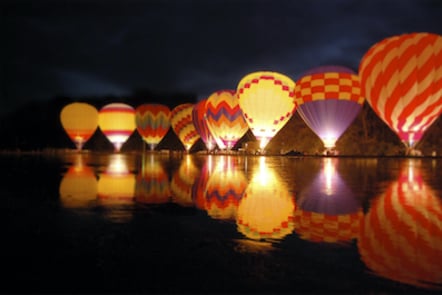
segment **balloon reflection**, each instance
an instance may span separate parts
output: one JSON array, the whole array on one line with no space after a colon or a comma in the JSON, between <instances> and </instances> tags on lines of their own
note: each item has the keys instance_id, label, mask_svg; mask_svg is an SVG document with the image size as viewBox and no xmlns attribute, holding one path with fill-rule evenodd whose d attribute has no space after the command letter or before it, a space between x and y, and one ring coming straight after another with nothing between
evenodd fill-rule
<instances>
[{"instance_id":1,"label":"balloon reflection","mask_svg":"<svg viewBox=\"0 0 442 295\"><path fill-rule=\"evenodd\" d=\"M118 206L132 205L134 203L135 187L136 180L135 179L135 174L130 172L128 165L128 160L126 155L122 154L114 154L110 156L109 163L106 170L103 173L99 174L98 185L98 191L97 195L99 204L110 210L108 215L111 220L118 221L124 221L133 216L130 210L124 210L124 208Z\"/></svg>"},{"instance_id":2,"label":"balloon reflection","mask_svg":"<svg viewBox=\"0 0 442 295\"><path fill-rule=\"evenodd\" d=\"M363 217L363 210L361 204L340 176L337 170L338 159L332 158L324 158L321 170L311 184L305 190L301 191L297 200L297 208L294 219L295 225L295 230L299 235L303 239L315 242L320 242L339 243L348 242L358 237L361 221Z\"/></svg>"},{"instance_id":3,"label":"balloon reflection","mask_svg":"<svg viewBox=\"0 0 442 295\"><path fill-rule=\"evenodd\" d=\"M370 208L364 219L358 246L361 257L366 266L377 275L392 280L420 287L432 289L434 288L441 289L442 279L442 202L440 198L423 180L419 166L420 161L410 160L404 166L397 181L392 182L384 193L380 195L371 203Z\"/></svg>"},{"instance_id":4,"label":"balloon reflection","mask_svg":"<svg viewBox=\"0 0 442 295\"><path fill-rule=\"evenodd\" d=\"M60 200L63 206L67 208L81 208L90 206L90 203L95 201L97 196L97 179L95 174L91 167L90 167L85 164L84 155L76 153L73 166L71 165L63 177L60 183L59 190Z\"/></svg>"},{"instance_id":5,"label":"balloon reflection","mask_svg":"<svg viewBox=\"0 0 442 295\"><path fill-rule=\"evenodd\" d=\"M244 174L237 166L237 159L229 156L221 156L217 158L215 171L213 173L210 177L207 183L205 196L206 204L206 209L210 217L217 219L226 219L235 220L239 203L242 198L247 186L247 180Z\"/></svg>"},{"instance_id":6,"label":"balloon reflection","mask_svg":"<svg viewBox=\"0 0 442 295\"><path fill-rule=\"evenodd\" d=\"M171 194L168 176L158 158L152 153L142 159L142 167L136 179L135 192L135 198L136 202L150 204L157 204L169 202Z\"/></svg>"},{"instance_id":7,"label":"balloon reflection","mask_svg":"<svg viewBox=\"0 0 442 295\"><path fill-rule=\"evenodd\" d=\"M280 239L293 232L294 227L293 220L293 216L295 208L295 203L286 186L279 178L274 170L265 163L265 157L260 157L258 167L256 168L251 180L246 189L244 194L239 203L237 211L237 227L239 231L247 237L254 240L267 239Z\"/></svg>"},{"instance_id":8,"label":"balloon reflection","mask_svg":"<svg viewBox=\"0 0 442 295\"><path fill-rule=\"evenodd\" d=\"M194 206L194 203L192 197L192 188L197 179L199 172L198 168L196 167L194 163L191 155L185 154L178 169L173 175L170 186L172 194L172 202L176 203L185 207Z\"/></svg>"},{"instance_id":9,"label":"balloon reflection","mask_svg":"<svg viewBox=\"0 0 442 295\"><path fill-rule=\"evenodd\" d=\"M207 207L206 202L206 190L207 184L213 172L215 164L215 157L212 155L207 155L204 162L199 174L192 188L192 199L196 208L203 210L206 210Z\"/></svg>"}]
</instances>

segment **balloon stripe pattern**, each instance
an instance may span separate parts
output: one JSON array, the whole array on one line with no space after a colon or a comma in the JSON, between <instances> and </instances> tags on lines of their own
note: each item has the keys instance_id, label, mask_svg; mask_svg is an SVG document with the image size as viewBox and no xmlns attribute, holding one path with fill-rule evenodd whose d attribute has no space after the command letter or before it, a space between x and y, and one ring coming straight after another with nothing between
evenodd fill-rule
<instances>
[{"instance_id":1,"label":"balloon stripe pattern","mask_svg":"<svg viewBox=\"0 0 442 295\"><path fill-rule=\"evenodd\" d=\"M354 74L351 70L344 67L336 66L323 66L311 70L296 83L295 92L295 101L297 105L297 111L303 120L315 134L319 136L326 148L333 148L336 142L354 120L361 110L365 99L361 94L361 90L358 76Z\"/></svg>"},{"instance_id":2,"label":"balloon stripe pattern","mask_svg":"<svg viewBox=\"0 0 442 295\"><path fill-rule=\"evenodd\" d=\"M247 75L241 79L237 87L237 95L239 100L239 104L244 114L246 121L255 137L261 141L261 148L264 148L271 138L287 123L294 113L296 106L294 100L294 93L295 83L289 78L282 74L274 72L256 72Z\"/></svg>"},{"instance_id":3,"label":"balloon stripe pattern","mask_svg":"<svg viewBox=\"0 0 442 295\"><path fill-rule=\"evenodd\" d=\"M222 142L225 147L229 149L234 147L238 140L242 138L249 128L247 123L245 120L234 90L220 90L210 95L206 104L206 116L209 127L212 132L217 139Z\"/></svg>"},{"instance_id":4,"label":"balloon stripe pattern","mask_svg":"<svg viewBox=\"0 0 442 295\"><path fill-rule=\"evenodd\" d=\"M362 91L368 102L377 115L398 135L401 140L411 145L421 139L424 133L433 122L438 118L442 111L442 36L428 33L410 33L387 38L372 46L362 58L359 69Z\"/></svg>"},{"instance_id":5,"label":"balloon stripe pattern","mask_svg":"<svg viewBox=\"0 0 442 295\"><path fill-rule=\"evenodd\" d=\"M294 216L294 224L296 233L303 239L318 243L320 242L333 243L346 243L359 237L360 228L363 217L363 212L362 209L357 212L339 215L332 215L315 212L300 210L296 210Z\"/></svg>"},{"instance_id":6,"label":"balloon stripe pattern","mask_svg":"<svg viewBox=\"0 0 442 295\"><path fill-rule=\"evenodd\" d=\"M167 133L170 127L170 121L171 111L167 106L159 104L144 104L136 108L136 124L138 132L146 143L147 143L153 148L160 143Z\"/></svg>"},{"instance_id":7,"label":"balloon stripe pattern","mask_svg":"<svg viewBox=\"0 0 442 295\"><path fill-rule=\"evenodd\" d=\"M98 120L98 124L100 128L103 133L114 146L115 150L118 151L122 148L121 147L127 140L136 128L135 119L135 109L129 105L122 103L112 103L107 105L100 109L99 114Z\"/></svg>"},{"instance_id":8,"label":"balloon stripe pattern","mask_svg":"<svg viewBox=\"0 0 442 295\"><path fill-rule=\"evenodd\" d=\"M200 137L194 125L192 117L192 113L194 104L189 103L184 103L186 104L181 104L177 106L172 110L171 115L171 125L173 130L180 140L184 146L187 152Z\"/></svg>"},{"instance_id":9,"label":"balloon stripe pattern","mask_svg":"<svg viewBox=\"0 0 442 295\"><path fill-rule=\"evenodd\" d=\"M304 103L317 100L336 99L349 100L354 101L362 105L364 98L361 94L361 90L360 86L359 77L356 75L348 73L330 72L319 73L302 77L296 84L295 91L295 101L298 106Z\"/></svg>"}]
</instances>

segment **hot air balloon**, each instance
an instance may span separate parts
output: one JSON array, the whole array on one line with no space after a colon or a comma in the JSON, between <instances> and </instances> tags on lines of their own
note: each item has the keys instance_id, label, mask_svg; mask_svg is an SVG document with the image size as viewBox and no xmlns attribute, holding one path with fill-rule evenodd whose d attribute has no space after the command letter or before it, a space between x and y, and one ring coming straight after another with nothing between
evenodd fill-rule
<instances>
[{"instance_id":1,"label":"hot air balloon","mask_svg":"<svg viewBox=\"0 0 442 295\"><path fill-rule=\"evenodd\" d=\"M206 107L206 115L207 123L211 132L217 141L222 143L221 149L226 148L228 151L234 147L238 140L242 138L249 128L245 120L234 90L220 90L210 95L207 100Z\"/></svg>"},{"instance_id":2,"label":"hot air balloon","mask_svg":"<svg viewBox=\"0 0 442 295\"><path fill-rule=\"evenodd\" d=\"M171 125L174 132L178 137L181 142L184 146L187 153L193 145L200 137L193 123L192 117L192 113L194 104L188 103L177 105L171 112Z\"/></svg>"},{"instance_id":3,"label":"hot air balloon","mask_svg":"<svg viewBox=\"0 0 442 295\"><path fill-rule=\"evenodd\" d=\"M135 110L129 105L122 103L112 103L107 105L100 109L98 119L98 124L102 132L113 145L116 152L119 152L122 146L127 140L136 128L135 119Z\"/></svg>"},{"instance_id":4,"label":"hot air balloon","mask_svg":"<svg viewBox=\"0 0 442 295\"><path fill-rule=\"evenodd\" d=\"M203 99L194 105L192 112L192 117L193 123L200 137L204 143L208 151L212 151L215 148L216 144L214 137L209 129L208 124L206 117L206 103L207 99Z\"/></svg>"},{"instance_id":5,"label":"hot air balloon","mask_svg":"<svg viewBox=\"0 0 442 295\"><path fill-rule=\"evenodd\" d=\"M167 106L159 104L144 104L137 107L135 111L135 117L136 127L138 132L146 143L149 144L151 150L154 150L156 146L160 143L167 133L170 127L170 117L171 111Z\"/></svg>"},{"instance_id":6,"label":"hot air balloon","mask_svg":"<svg viewBox=\"0 0 442 295\"><path fill-rule=\"evenodd\" d=\"M306 73L296 82L295 93L295 101L297 104L297 112L309 127L322 141L326 149L330 149L334 148L336 142L354 120L361 110L364 100L361 93L359 78L353 71L344 67L336 66L323 66L311 70Z\"/></svg>"},{"instance_id":7,"label":"hot air balloon","mask_svg":"<svg viewBox=\"0 0 442 295\"><path fill-rule=\"evenodd\" d=\"M237 96L239 100L239 104L248 125L254 135L260 142L260 148L264 149L268 143L290 119L297 108L294 101L294 93L295 83L288 77L282 74L274 72L256 72L247 75L241 79L237 87Z\"/></svg>"},{"instance_id":8,"label":"hot air balloon","mask_svg":"<svg viewBox=\"0 0 442 295\"><path fill-rule=\"evenodd\" d=\"M394 131L407 148L413 148L421 139L427 129L440 116L442 109L442 36L428 33L410 33L387 38L373 45L364 55L359 66L359 73L361 84L362 94L376 114Z\"/></svg>"},{"instance_id":9,"label":"hot air balloon","mask_svg":"<svg viewBox=\"0 0 442 295\"><path fill-rule=\"evenodd\" d=\"M373 199L362 223L360 238L358 240L358 248L361 259L374 274L395 281L427 289L435 289L442 290L442 201L439 195L425 183L424 178L419 167L419 162L414 159L405 163L397 180L390 182L385 191Z\"/></svg>"},{"instance_id":10,"label":"hot air balloon","mask_svg":"<svg viewBox=\"0 0 442 295\"><path fill-rule=\"evenodd\" d=\"M361 223L363 218L363 210L362 206L352 191L346 184L337 171L338 159L326 158L322 160L322 165L321 169L311 184L304 189L301 190L296 202L297 206L294 216L295 232L303 239L315 242L340 243L345 244L358 237Z\"/></svg>"},{"instance_id":11,"label":"hot air balloon","mask_svg":"<svg viewBox=\"0 0 442 295\"><path fill-rule=\"evenodd\" d=\"M98 126L98 113L97 109L93 106L89 104L85 103L76 102L67 105L61 110L60 117L61 123L64 129L71 140L75 143L77 150L81 150L83 146L90 138L95 132Z\"/></svg>"},{"instance_id":12,"label":"hot air balloon","mask_svg":"<svg viewBox=\"0 0 442 295\"><path fill-rule=\"evenodd\" d=\"M274 169L265 163L265 157L260 157L259 161L259 166L254 173L238 205L236 222L238 231L247 237L254 240L269 239L281 239L293 232L294 228L293 220L293 216L295 209L295 204L294 200L285 184L279 178Z\"/></svg>"}]
</instances>

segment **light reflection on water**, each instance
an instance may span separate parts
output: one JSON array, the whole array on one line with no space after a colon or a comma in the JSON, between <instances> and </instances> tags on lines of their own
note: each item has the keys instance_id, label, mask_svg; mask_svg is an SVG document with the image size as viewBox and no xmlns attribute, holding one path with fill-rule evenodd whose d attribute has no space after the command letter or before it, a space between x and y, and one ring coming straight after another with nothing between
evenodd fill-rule
<instances>
[{"instance_id":1,"label":"light reflection on water","mask_svg":"<svg viewBox=\"0 0 442 295\"><path fill-rule=\"evenodd\" d=\"M61 205L69 209L103 208L106 213L102 216L114 222L128 222L131 218L136 205L161 206L172 204L205 212L211 220L233 224L241 238L233 237L235 250L241 253L269 253L287 239L300 239L308 243L317 244L324 243L345 249L356 243L361 260L371 274L393 281L428 289L439 287L442 282L442 216L441 187L435 189L429 185L441 184L435 179L439 162L429 159L324 158L252 157L225 155L165 155L149 153L141 156L120 154L95 156L87 154L68 155L64 160L71 163L64 174L59 187Z\"/></svg>"}]
</instances>

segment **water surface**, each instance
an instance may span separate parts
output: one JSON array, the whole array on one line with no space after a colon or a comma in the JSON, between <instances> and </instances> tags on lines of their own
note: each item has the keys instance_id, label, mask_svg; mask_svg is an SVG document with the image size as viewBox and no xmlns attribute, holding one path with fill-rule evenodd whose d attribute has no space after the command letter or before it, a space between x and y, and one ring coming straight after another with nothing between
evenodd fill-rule
<instances>
[{"instance_id":1,"label":"water surface","mask_svg":"<svg viewBox=\"0 0 442 295\"><path fill-rule=\"evenodd\" d=\"M346 158L324 157L280 157L162 154L105 154L84 152L47 155L1 155L0 160L3 172L1 189L3 214L6 218L2 257L4 269L2 291L8 293L321 293L438 293L442 285L442 195L441 172L442 158Z\"/></svg>"}]
</instances>

